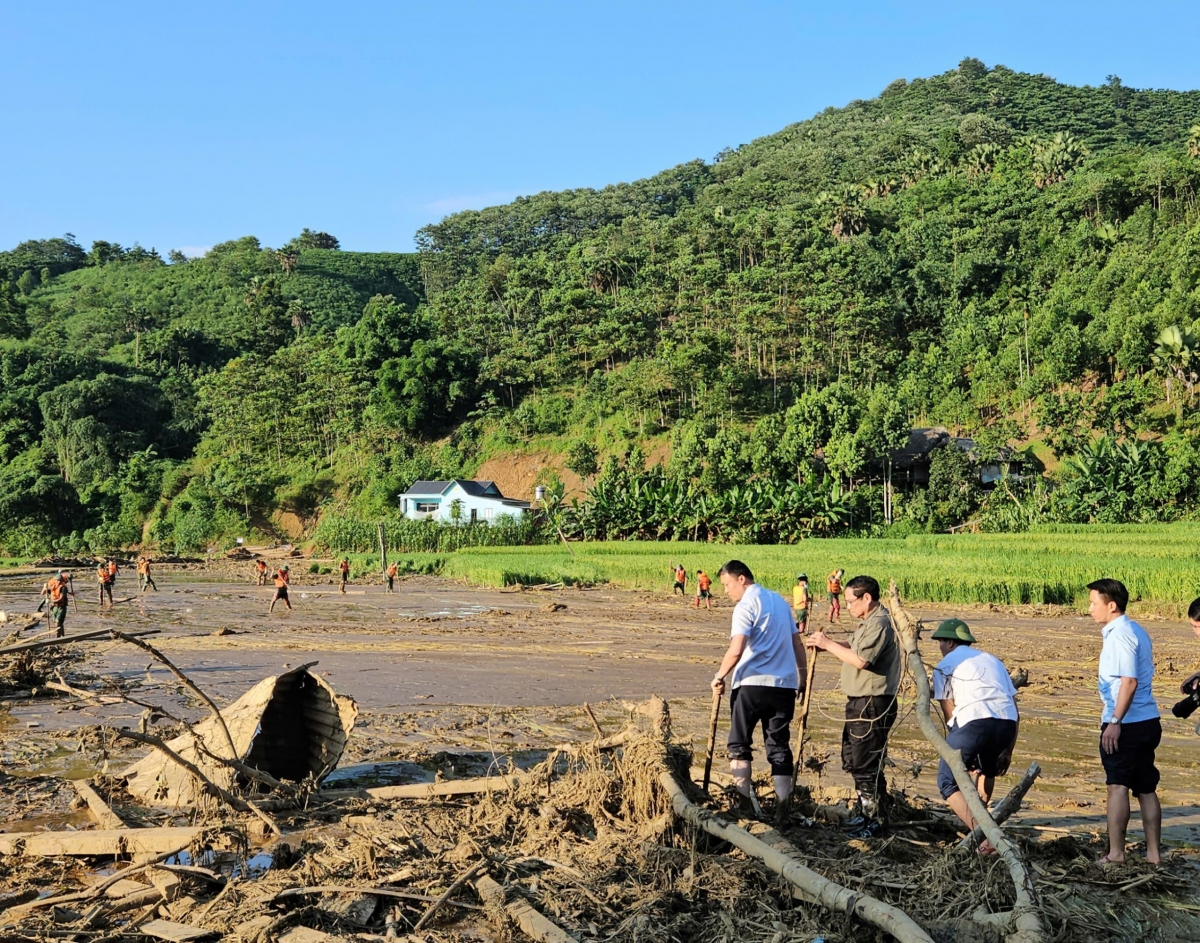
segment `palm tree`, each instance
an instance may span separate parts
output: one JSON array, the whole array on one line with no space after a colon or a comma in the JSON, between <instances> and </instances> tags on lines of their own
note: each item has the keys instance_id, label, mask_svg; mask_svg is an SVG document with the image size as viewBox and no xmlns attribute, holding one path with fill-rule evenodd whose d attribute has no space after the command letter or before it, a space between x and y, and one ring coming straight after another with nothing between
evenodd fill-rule
<instances>
[{"instance_id":1,"label":"palm tree","mask_svg":"<svg viewBox=\"0 0 1200 943\"><path fill-rule=\"evenodd\" d=\"M1194 158L1200 157L1200 123L1191 125L1189 132L1189 136L1187 142L1188 155Z\"/></svg>"},{"instance_id":2,"label":"palm tree","mask_svg":"<svg viewBox=\"0 0 1200 943\"><path fill-rule=\"evenodd\" d=\"M275 254L276 258L281 268L285 274L290 275L297 265L299 260L299 253L288 249L280 249Z\"/></svg>"},{"instance_id":3,"label":"palm tree","mask_svg":"<svg viewBox=\"0 0 1200 943\"><path fill-rule=\"evenodd\" d=\"M1173 380L1178 380L1184 384L1188 392L1188 402L1191 402L1198 377L1197 370L1197 339L1177 326L1173 325L1162 330L1158 338L1158 346L1152 354L1151 358L1157 369L1164 377L1167 397L1167 402L1171 403L1171 388Z\"/></svg>"},{"instance_id":4,"label":"palm tree","mask_svg":"<svg viewBox=\"0 0 1200 943\"><path fill-rule=\"evenodd\" d=\"M1068 132L1057 132L1053 138L1047 141L1035 141L1032 145L1034 180L1035 184L1039 189L1052 184L1064 181L1069 173L1082 162L1087 152L1083 144Z\"/></svg>"}]
</instances>

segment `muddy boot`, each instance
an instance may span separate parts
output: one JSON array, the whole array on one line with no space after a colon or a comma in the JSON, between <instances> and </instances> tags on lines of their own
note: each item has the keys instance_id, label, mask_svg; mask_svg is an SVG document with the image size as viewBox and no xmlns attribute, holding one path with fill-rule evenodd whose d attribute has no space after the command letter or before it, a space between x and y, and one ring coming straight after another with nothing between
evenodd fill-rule
<instances>
[{"instance_id":1,"label":"muddy boot","mask_svg":"<svg viewBox=\"0 0 1200 943\"><path fill-rule=\"evenodd\" d=\"M862 812L861 820L855 824L853 819L848 825L853 825L846 836L852 839L865 839L875 837L884 829L884 823L881 815L880 804L872 795L860 794L860 804Z\"/></svg>"}]
</instances>

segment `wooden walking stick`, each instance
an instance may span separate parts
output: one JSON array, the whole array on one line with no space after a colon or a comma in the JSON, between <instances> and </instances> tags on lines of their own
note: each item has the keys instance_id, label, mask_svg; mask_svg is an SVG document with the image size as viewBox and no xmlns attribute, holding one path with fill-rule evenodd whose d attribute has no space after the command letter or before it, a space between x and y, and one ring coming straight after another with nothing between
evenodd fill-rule
<instances>
[{"instance_id":1,"label":"wooden walking stick","mask_svg":"<svg viewBox=\"0 0 1200 943\"><path fill-rule=\"evenodd\" d=\"M73 612L78 615L78 606L77 597L74 589L73 580L73 575L68 577L69 589L73 604Z\"/></svg>"},{"instance_id":2,"label":"wooden walking stick","mask_svg":"<svg viewBox=\"0 0 1200 943\"><path fill-rule=\"evenodd\" d=\"M805 692L798 721L797 744L792 785L794 792L802 764L802 760L806 736L807 721L810 709L814 684L815 670L815 664L819 650L815 648L807 651L806 683Z\"/></svg>"},{"instance_id":3,"label":"wooden walking stick","mask_svg":"<svg viewBox=\"0 0 1200 943\"><path fill-rule=\"evenodd\" d=\"M719 713L722 697L721 693L714 691L710 716L710 731L707 748L702 787L703 791L707 793L709 788L711 771L715 749Z\"/></svg>"}]
</instances>

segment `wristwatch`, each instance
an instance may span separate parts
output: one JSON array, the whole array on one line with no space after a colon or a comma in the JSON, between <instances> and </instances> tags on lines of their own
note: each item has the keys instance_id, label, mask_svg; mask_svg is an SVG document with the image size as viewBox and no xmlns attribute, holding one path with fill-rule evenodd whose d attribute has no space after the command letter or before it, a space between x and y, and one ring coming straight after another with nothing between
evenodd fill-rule
<instances>
[{"instance_id":1,"label":"wristwatch","mask_svg":"<svg viewBox=\"0 0 1200 943\"><path fill-rule=\"evenodd\" d=\"M1114 718L1110 721L1110 725L1113 724L1120 725L1123 721L1119 718Z\"/></svg>"}]
</instances>

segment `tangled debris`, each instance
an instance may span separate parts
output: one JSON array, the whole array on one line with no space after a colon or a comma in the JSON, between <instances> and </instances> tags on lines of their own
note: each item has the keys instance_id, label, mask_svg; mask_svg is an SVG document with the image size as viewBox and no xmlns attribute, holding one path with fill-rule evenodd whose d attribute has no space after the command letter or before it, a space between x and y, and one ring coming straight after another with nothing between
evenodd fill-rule
<instances>
[{"instance_id":1,"label":"tangled debris","mask_svg":"<svg viewBox=\"0 0 1200 943\"><path fill-rule=\"evenodd\" d=\"M286 711L294 712L293 695L320 699L334 740L344 746L353 724L325 683L306 685L306 666L268 681L194 726L112 684L93 691L59 676L52 690L82 701L112 699L145 708L139 731L99 726L72 733L98 768L106 768L122 737L151 745L157 752L116 778L102 775L74 787L50 777L19 781L25 801L61 809L71 799L96 828L0 834L0 938L24 941L190 939L299 943L330 939L626 941L837 941L1004 941L1021 891L1003 860L962 848L963 833L939 812L896 793L899 822L885 838L847 842L838 825L846 812L802 785L781 827L738 819L731 793L710 798L696 786L690 747L672 738L668 706L658 698L628 708L626 729L607 735L590 709L594 740L548 747L537 763L523 770L487 755L459 755L453 769L482 768L484 777L402 785L324 787L313 765L287 772L253 750L266 711L243 718L246 703L267 704L278 689ZM1072 837L1043 843L1006 829L1007 842L1028 871L1039 926L1049 940L1192 939L1200 929L1187 862L1177 860L1161 870L1137 863L1101 870L1091 849ZM172 800L143 786L146 780L174 784ZM173 723L171 735L147 733L161 719ZM337 759L324 755L318 766L326 772Z\"/></svg>"}]
</instances>

